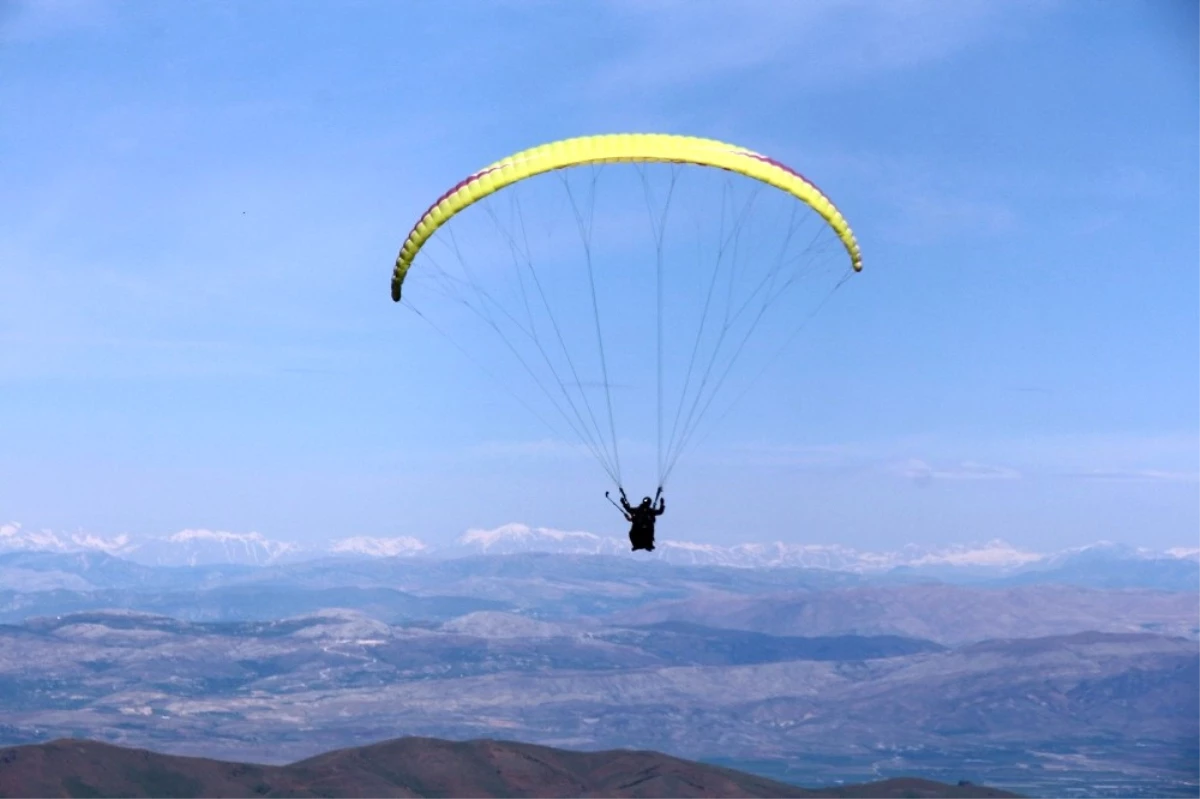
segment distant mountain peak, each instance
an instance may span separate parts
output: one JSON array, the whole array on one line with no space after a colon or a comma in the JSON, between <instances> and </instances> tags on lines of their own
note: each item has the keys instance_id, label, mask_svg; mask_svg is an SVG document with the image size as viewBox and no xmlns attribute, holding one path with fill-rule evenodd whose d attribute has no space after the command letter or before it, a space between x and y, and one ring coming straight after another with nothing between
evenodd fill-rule
<instances>
[{"instance_id":1,"label":"distant mountain peak","mask_svg":"<svg viewBox=\"0 0 1200 799\"><path fill-rule=\"evenodd\" d=\"M1085 562L1099 563L1200 561L1200 548L1180 547L1159 551L1106 541L1047 553L1022 549L1003 540L938 546L905 545L892 550L871 551L838 544L780 541L719 544L660 537L655 553L632 553L624 535L608 536L580 530L563 530L514 522L491 528L470 528L450 546L436 547L412 536L380 537L354 536L311 547L269 538L260 533L189 528L161 537L106 536L86 532L60 533L47 530L30 530L13 521L0 526L0 552L107 554L148 566L211 566L216 565L265 566L331 555L363 557L454 557L470 555L513 555L529 553L618 556L680 565L749 568L804 568L861 574L884 573L900 567L940 574L976 572L1008 575L1031 569L1044 570Z\"/></svg>"},{"instance_id":2,"label":"distant mountain peak","mask_svg":"<svg viewBox=\"0 0 1200 799\"><path fill-rule=\"evenodd\" d=\"M192 566L231 563L250 565L268 565L290 557L300 556L305 551L299 545L289 542L270 539L257 532L240 533L199 528L182 530L164 538L149 538L140 544L134 554L135 560L156 565L185 565Z\"/></svg>"},{"instance_id":3,"label":"distant mountain peak","mask_svg":"<svg viewBox=\"0 0 1200 799\"><path fill-rule=\"evenodd\" d=\"M405 536L388 538L357 536L334 541L330 546L329 551L336 554L364 555L374 557L389 557L418 555L429 551L429 546L417 538Z\"/></svg>"},{"instance_id":4,"label":"distant mountain peak","mask_svg":"<svg viewBox=\"0 0 1200 799\"><path fill-rule=\"evenodd\" d=\"M238 533L223 531L216 531L202 528L200 529L188 529L182 530L167 537L167 540L178 543L204 540L205 541L218 541L223 543L232 542L265 544L268 540L258 532Z\"/></svg>"},{"instance_id":5,"label":"distant mountain peak","mask_svg":"<svg viewBox=\"0 0 1200 799\"><path fill-rule=\"evenodd\" d=\"M939 565L1008 567L1021 566L1046 559L1044 554L1019 549L1000 539L994 539L982 545L955 545L928 552L911 560L908 565L916 566Z\"/></svg>"},{"instance_id":6,"label":"distant mountain peak","mask_svg":"<svg viewBox=\"0 0 1200 799\"><path fill-rule=\"evenodd\" d=\"M97 551L119 556L130 551L135 546L128 534L107 537L92 533L79 532L71 533L58 533L48 530L27 530L18 522L0 523L0 550L20 550L62 552L81 551Z\"/></svg>"},{"instance_id":7,"label":"distant mountain peak","mask_svg":"<svg viewBox=\"0 0 1200 799\"><path fill-rule=\"evenodd\" d=\"M566 531L543 527L534 528L522 523L510 523L491 529L471 528L457 540L457 547L486 554L512 554L529 551L548 551L577 554L609 554L620 549L617 539L601 536L587 531Z\"/></svg>"},{"instance_id":8,"label":"distant mountain peak","mask_svg":"<svg viewBox=\"0 0 1200 799\"><path fill-rule=\"evenodd\" d=\"M931 566L1012 568L1042 561L1046 555L1020 549L998 538L983 544L968 544L931 548L909 545L898 551L872 552L835 544L771 542L757 542L726 545L680 540L667 537L659 539L656 553L642 557L682 564L746 567L797 567L859 572L884 571L900 566L921 567ZM457 548L479 554L514 554L519 552L544 551L562 554L606 554L629 553L629 548L623 537L602 537L590 532L567 531L512 523L491 529L472 529L458 539Z\"/></svg>"}]
</instances>

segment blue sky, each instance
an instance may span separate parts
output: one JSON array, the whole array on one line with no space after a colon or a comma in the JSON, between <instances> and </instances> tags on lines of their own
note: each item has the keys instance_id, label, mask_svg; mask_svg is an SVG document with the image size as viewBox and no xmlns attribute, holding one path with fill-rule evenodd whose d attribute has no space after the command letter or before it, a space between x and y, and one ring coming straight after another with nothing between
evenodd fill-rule
<instances>
[{"instance_id":1,"label":"blue sky","mask_svg":"<svg viewBox=\"0 0 1200 799\"><path fill-rule=\"evenodd\" d=\"M1197 20L1194 3L547 3L505 4L40 2L0 6L0 520L35 528L162 534L199 526L307 542L365 534L447 540L465 529L514 522L616 534L621 522L602 498L608 478L387 297L392 260L407 231L432 199L471 172L516 150L571 135L626 131L682 133L733 141L796 167L829 192L855 228L867 261L753 395L674 476L661 534L700 541L808 541L874 548L1001 539L1045 550L1106 539L1153 547L1195 545L1200 519Z\"/></svg>"}]
</instances>

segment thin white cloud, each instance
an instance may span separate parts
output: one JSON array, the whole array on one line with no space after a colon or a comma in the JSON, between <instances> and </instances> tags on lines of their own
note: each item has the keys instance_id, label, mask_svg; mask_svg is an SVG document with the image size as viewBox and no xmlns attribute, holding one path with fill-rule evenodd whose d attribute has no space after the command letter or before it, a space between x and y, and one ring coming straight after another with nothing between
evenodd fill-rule
<instances>
[{"instance_id":1,"label":"thin white cloud","mask_svg":"<svg viewBox=\"0 0 1200 799\"><path fill-rule=\"evenodd\" d=\"M1200 481L1195 465L1200 440L1194 431L1155 434L1119 433L1080 435L1048 435L995 443L990 446L980 444L976 451L987 451L989 459L1019 464L1029 473L1036 472L1052 479L1120 483L1194 484Z\"/></svg>"},{"instance_id":2,"label":"thin white cloud","mask_svg":"<svg viewBox=\"0 0 1200 799\"><path fill-rule=\"evenodd\" d=\"M548 457L552 458L590 456L588 449L582 444L547 438L538 440L522 441L495 441L485 442L468 447L466 453L469 457L492 458L535 457Z\"/></svg>"},{"instance_id":3,"label":"thin white cloud","mask_svg":"<svg viewBox=\"0 0 1200 799\"><path fill-rule=\"evenodd\" d=\"M1052 460L1074 464L1075 468L1062 470L1077 473L1097 471L1121 471L1136 468L1192 471L1200 448L1200 436L1194 430L1149 434L1116 432L1112 433L1044 435L996 443L993 448L1001 448L1025 459Z\"/></svg>"},{"instance_id":4,"label":"thin white cloud","mask_svg":"<svg viewBox=\"0 0 1200 799\"><path fill-rule=\"evenodd\" d=\"M1183 471L1171 471L1151 469L1138 469L1136 470L1098 470L1068 474L1071 477L1094 480L1122 482L1152 482L1191 483L1200 482L1200 473Z\"/></svg>"},{"instance_id":5,"label":"thin white cloud","mask_svg":"<svg viewBox=\"0 0 1200 799\"><path fill-rule=\"evenodd\" d=\"M891 464L889 470L920 485L926 485L935 480L1009 480L1020 479L1022 475L1019 471L1010 467L986 464L970 461L964 461L952 466L936 467L921 459L912 458L898 463Z\"/></svg>"},{"instance_id":6,"label":"thin white cloud","mask_svg":"<svg viewBox=\"0 0 1200 799\"><path fill-rule=\"evenodd\" d=\"M1018 215L1014 209L996 200L969 198L953 192L940 191L930 188L921 188L916 184L909 184L908 189L889 194L894 201L894 214L883 230L893 238L911 245L964 236L998 236L1012 231L1018 226Z\"/></svg>"},{"instance_id":7,"label":"thin white cloud","mask_svg":"<svg viewBox=\"0 0 1200 799\"><path fill-rule=\"evenodd\" d=\"M109 19L111 11L110 5L102 0L10 0L0 4L0 40L8 43L29 42L53 37L81 29L92 29L100 27Z\"/></svg>"},{"instance_id":8,"label":"thin white cloud","mask_svg":"<svg viewBox=\"0 0 1200 799\"><path fill-rule=\"evenodd\" d=\"M944 59L1009 30L1009 21L1042 10L1046 4L1031 3L939 2L900 2L778 3L774 2L698 3L673 0L646 2L637 1L612 6L630 23L629 33L634 44L605 65L593 81L597 90L609 92L643 92L694 84L726 76L740 76L763 66L785 71L789 85L833 86Z\"/></svg>"},{"instance_id":9,"label":"thin white cloud","mask_svg":"<svg viewBox=\"0 0 1200 799\"><path fill-rule=\"evenodd\" d=\"M734 446L727 455L708 455L705 460L722 464L791 467L804 470L843 470L849 467L860 466L878 457L878 453L865 445L849 443L798 445L756 443Z\"/></svg>"},{"instance_id":10,"label":"thin white cloud","mask_svg":"<svg viewBox=\"0 0 1200 799\"><path fill-rule=\"evenodd\" d=\"M1128 433L1024 436L1010 439L988 438L945 440L937 436L913 436L867 442L847 442L821 445L748 443L707 457L708 462L739 466L792 468L810 472L891 474L926 485L934 480L1008 480L1038 478L1125 482L1200 483L1200 475L1193 467L1199 442L1194 432L1147 434Z\"/></svg>"},{"instance_id":11,"label":"thin white cloud","mask_svg":"<svg viewBox=\"0 0 1200 799\"><path fill-rule=\"evenodd\" d=\"M1011 480L1023 478L1022 471L1013 467L983 462L977 459L941 457L934 465L929 458L897 457L896 452L919 447L944 452L947 448L934 441L905 440L885 442L798 446L778 445L748 445L735 449L732 457L717 460L745 465L789 467L811 472L872 473L882 472L903 477L925 485L935 480Z\"/></svg>"},{"instance_id":12,"label":"thin white cloud","mask_svg":"<svg viewBox=\"0 0 1200 799\"><path fill-rule=\"evenodd\" d=\"M1004 174L991 174L985 166L954 167L913 156L901 157L877 153L849 152L826 149L810 153L810 158L823 175L840 176L841 181L866 186L886 209L878 230L888 238L906 244L925 244L937 241L964 238L995 237L1009 234L1020 226L1021 218L1015 207L1004 199L1014 191L1011 178ZM787 142L764 142L761 147L771 152L786 152Z\"/></svg>"}]
</instances>

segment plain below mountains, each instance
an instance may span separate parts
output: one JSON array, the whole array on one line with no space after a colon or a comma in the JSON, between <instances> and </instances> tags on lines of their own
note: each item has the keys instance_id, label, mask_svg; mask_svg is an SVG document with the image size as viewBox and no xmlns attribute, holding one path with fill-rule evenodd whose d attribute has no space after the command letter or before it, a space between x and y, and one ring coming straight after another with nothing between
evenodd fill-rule
<instances>
[{"instance_id":1,"label":"plain below mountains","mask_svg":"<svg viewBox=\"0 0 1200 799\"><path fill-rule=\"evenodd\" d=\"M622 626L584 618L571 623L489 612L468 614L439 625L390 625L355 611L329 610L314 615L268 622L196 622L125 612L98 612L0 625L0 744L23 745L55 738L86 738L195 756L283 765L324 752L404 734L459 740L502 736L546 746L596 750L630 747L713 763L788 783L824 785L918 774L951 783L964 779L1035 795L1056 795L1069 784L1126 796L1196 796L1200 657L1195 640L1152 633L1079 632L1068 635L976 641L950 648L927 640L889 636L792 636L671 621Z\"/></svg>"},{"instance_id":2,"label":"plain below mountains","mask_svg":"<svg viewBox=\"0 0 1200 799\"><path fill-rule=\"evenodd\" d=\"M356 748L334 751L284 766L268 766L162 754L84 740L62 739L45 743L0 749L0 797L54 796L77 797L594 797L1012 797L1016 794L967 783L953 785L918 779L899 779L830 788L807 789L737 771L645 751L621 750L582 752L490 739L457 742L428 738L408 737Z\"/></svg>"}]
</instances>

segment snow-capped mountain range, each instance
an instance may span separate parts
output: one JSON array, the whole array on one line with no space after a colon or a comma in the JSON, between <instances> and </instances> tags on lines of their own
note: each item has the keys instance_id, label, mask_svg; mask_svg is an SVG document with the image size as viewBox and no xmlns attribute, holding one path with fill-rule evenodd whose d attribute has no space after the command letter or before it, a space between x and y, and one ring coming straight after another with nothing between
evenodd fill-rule
<instances>
[{"instance_id":1,"label":"snow-capped mountain range","mask_svg":"<svg viewBox=\"0 0 1200 799\"><path fill-rule=\"evenodd\" d=\"M16 523L0 524L0 551L101 552L149 566L194 566L224 564L263 566L331 556L352 557L459 557L473 555L502 555L537 552L577 555L631 556L626 539L579 531L564 531L512 523L492 529L469 529L450 547L435 547L413 537L354 537L336 540L321 548L265 538L262 534L191 529L160 537L137 537L126 534L107 537L84 532L68 533L26 529ZM1085 547L1042 553L1019 549L1001 540L943 547L922 547L910 544L893 551L873 552L835 544L746 543L729 546L665 539L653 554L637 556L679 565L702 565L747 568L813 568L856 573L878 573L900 568L1001 573L1050 568L1081 558L1136 561L1159 560L1200 561L1200 548L1179 547L1161 551L1104 542Z\"/></svg>"}]
</instances>

